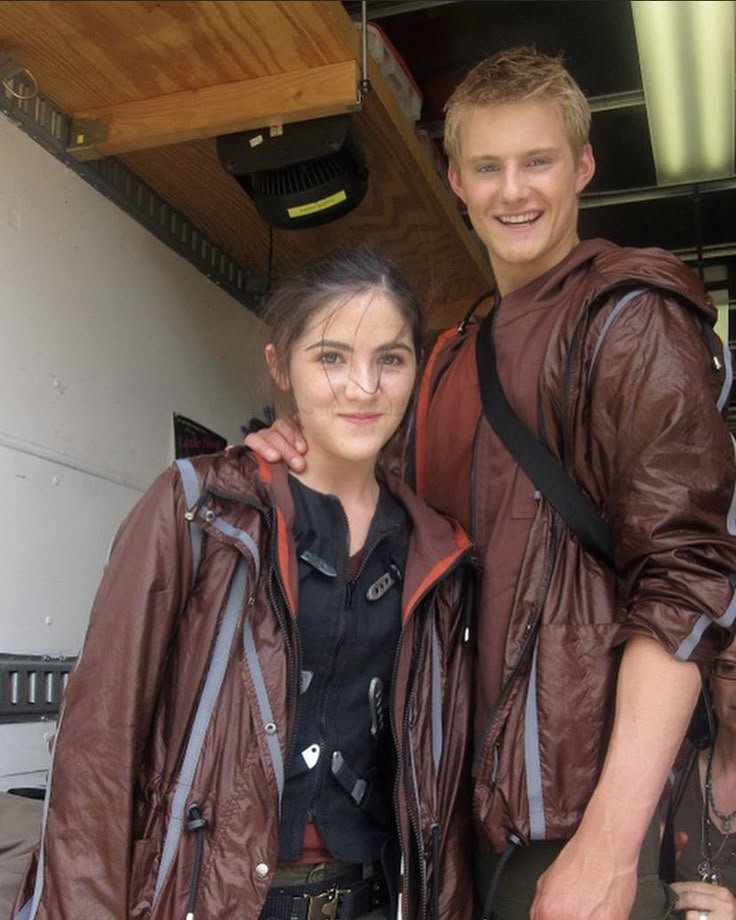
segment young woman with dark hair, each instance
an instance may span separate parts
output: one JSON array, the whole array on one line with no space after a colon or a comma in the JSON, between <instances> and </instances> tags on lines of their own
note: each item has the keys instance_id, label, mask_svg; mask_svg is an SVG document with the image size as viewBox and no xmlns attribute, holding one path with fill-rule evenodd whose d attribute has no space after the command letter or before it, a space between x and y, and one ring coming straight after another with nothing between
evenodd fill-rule
<instances>
[{"instance_id":1,"label":"young woman with dark hair","mask_svg":"<svg viewBox=\"0 0 736 920\"><path fill-rule=\"evenodd\" d=\"M15 905L21 918L222 918L378 920L401 908L403 918L468 918L471 910L468 845L470 665L466 603L467 537L455 524L430 510L398 480L380 472L380 454L401 423L414 393L421 338L419 304L393 267L373 251L363 249L331 253L301 270L274 292L264 314L273 334L265 356L275 384L294 404L310 446L309 471L295 476L241 448L176 464L160 476L122 525L94 604L83 653L68 685L47 793L42 841Z\"/></svg>"}]
</instances>

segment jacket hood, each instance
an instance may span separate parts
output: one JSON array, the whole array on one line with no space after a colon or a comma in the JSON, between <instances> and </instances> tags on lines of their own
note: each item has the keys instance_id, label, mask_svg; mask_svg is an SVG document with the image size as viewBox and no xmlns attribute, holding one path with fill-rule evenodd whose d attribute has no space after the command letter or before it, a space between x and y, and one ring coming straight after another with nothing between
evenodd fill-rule
<instances>
[{"instance_id":1,"label":"jacket hood","mask_svg":"<svg viewBox=\"0 0 736 920\"><path fill-rule=\"evenodd\" d=\"M593 302L605 292L624 285L628 288L643 286L655 287L672 293L686 301L713 322L717 315L712 299L695 273L674 254L659 248L643 248L621 247L607 240L594 239L581 242L568 257L550 272L550 282L554 284L581 266L589 264L591 279L588 302Z\"/></svg>"},{"instance_id":2,"label":"jacket hood","mask_svg":"<svg viewBox=\"0 0 736 920\"><path fill-rule=\"evenodd\" d=\"M399 477L392 475L383 475L383 482L394 497L402 503L412 522L409 559L404 581L404 614L413 606L416 599L452 565L455 560L470 549L471 543L469 538L457 522L441 515L423 502ZM293 502L288 484L288 468L282 463L271 464L261 460L258 465L261 481L268 484L272 492L278 515L282 516L281 534L285 534L293 526L294 512ZM295 560L288 541L279 537L279 553L282 566L288 566L292 577L296 577Z\"/></svg>"},{"instance_id":3,"label":"jacket hood","mask_svg":"<svg viewBox=\"0 0 736 920\"><path fill-rule=\"evenodd\" d=\"M524 305L533 300L538 305L548 302L553 306L559 303L559 298L565 296L565 285L570 277L580 277L580 273L588 273L586 304L594 303L602 294L617 288L655 287L670 292L684 300L707 318L709 322L714 322L717 314L711 298L694 272L672 253L658 248L624 248L604 239L591 239L579 243L566 258L540 277L503 298L504 310L507 316L516 310L515 304Z\"/></svg>"}]
</instances>

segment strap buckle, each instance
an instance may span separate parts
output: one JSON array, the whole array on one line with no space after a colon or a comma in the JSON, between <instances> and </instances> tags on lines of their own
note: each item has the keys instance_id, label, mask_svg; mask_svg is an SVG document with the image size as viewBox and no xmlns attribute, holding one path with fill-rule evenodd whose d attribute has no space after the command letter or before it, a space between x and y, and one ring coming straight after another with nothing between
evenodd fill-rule
<instances>
[{"instance_id":1,"label":"strap buckle","mask_svg":"<svg viewBox=\"0 0 736 920\"><path fill-rule=\"evenodd\" d=\"M349 890L340 888L333 886L332 888L319 894L308 895L308 901L307 920L337 920L337 913L340 896L347 894Z\"/></svg>"}]
</instances>

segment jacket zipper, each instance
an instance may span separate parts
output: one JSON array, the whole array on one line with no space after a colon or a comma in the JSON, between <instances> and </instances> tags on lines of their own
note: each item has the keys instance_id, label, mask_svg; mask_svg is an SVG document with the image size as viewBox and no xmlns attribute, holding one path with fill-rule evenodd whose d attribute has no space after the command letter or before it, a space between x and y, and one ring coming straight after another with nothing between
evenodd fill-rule
<instances>
[{"instance_id":1,"label":"jacket zipper","mask_svg":"<svg viewBox=\"0 0 736 920\"><path fill-rule=\"evenodd\" d=\"M478 528L477 495L477 469L479 450L479 444L481 425L483 417L482 414L476 427L473 443L473 450L471 468L471 486L470 490L471 514L471 536L474 546L476 545Z\"/></svg>"},{"instance_id":2,"label":"jacket zipper","mask_svg":"<svg viewBox=\"0 0 736 920\"><path fill-rule=\"evenodd\" d=\"M559 514L554 510L551 551L540 587L539 599L525 628L527 634L514 666L500 689L497 699L490 712L479 744L473 760L472 776L477 777L478 763L482 756L496 716L524 663L534 639L547 595L557 554L557 542L559 534ZM576 344L583 319L589 312L590 307L595 301L609 293L616 286L612 286L598 292L585 303L573 329L567 354L563 377L564 383L561 395L561 419L563 454L562 462L564 467L567 450L567 438L568 424L567 415L572 363L571 355ZM475 509L475 463L478 437L476 430L471 483L471 500ZM475 528L475 517L472 524ZM473 535L474 540L476 535L474 530Z\"/></svg>"},{"instance_id":3,"label":"jacket zipper","mask_svg":"<svg viewBox=\"0 0 736 920\"><path fill-rule=\"evenodd\" d=\"M394 785L394 814L404 870L399 897L405 901L408 890L405 877L409 871L410 863L407 852L408 848L404 839L400 819L399 786L399 774L402 765L400 761L401 751L398 740L395 708L392 704L389 708L390 723L394 745L397 756L397 775ZM405 642L406 626L424 600L440 581L449 575L464 562L469 555L469 549L465 549L444 569L438 575L417 600L407 615L403 625L394 661L392 676L392 697L395 691L396 680L403 642ZM410 820L417 842L417 848L420 859L420 866L423 866L424 858L423 842L412 821L410 812ZM422 905L426 899L426 877L422 889ZM402 716L402 728L407 716L406 709Z\"/></svg>"},{"instance_id":4,"label":"jacket zipper","mask_svg":"<svg viewBox=\"0 0 736 920\"><path fill-rule=\"evenodd\" d=\"M424 843L421 825L421 806L412 780L416 777L416 770L411 725L411 719L415 707L418 679L418 675L423 668L426 655L426 646L422 644L416 665L413 670L411 687L407 704L402 719L402 735L405 750L407 750L411 769L405 772L405 790L407 797L407 804L413 801L415 809L409 808L409 819L417 842L420 889L421 917L426 917L427 891L427 885ZM428 618L428 614L425 610L425 623Z\"/></svg>"},{"instance_id":5,"label":"jacket zipper","mask_svg":"<svg viewBox=\"0 0 736 920\"><path fill-rule=\"evenodd\" d=\"M540 587L537 604L525 627L526 634L523 644L516 661L509 675L503 685L489 715L473 761L472 770L472 777L477 776L479 762L485 749L487 740L498 712L527 658L536 636L547 596L556 560L559 534L559 515L555 510L553 520L551 536L551 545L543 578Z\"/></svg>"},{"instance_id":6,"label":"jacket zipper","mask_svg":"<svg viewBox=\"0 0 736 920\"><path fill-rule=\"evenodd\" d=\"M339 665L339 654L344 644L345 636L349 625L346 615L341 618L340 630L331 661L330 673L325 684L325 691L322 701L319 728L320 732L320 747L322 747L326 731L326 715L328 692L333 679ZM353 609L355 601L355 589L370 557L387 535L383 534L375 538L373 542L362 554L358 570L353 579L346 577L345 602L344 613ZM329 765L320 758L319 775L313 794L307 816L315 817L317 813L317 805L324 785L326 773L329 769ZM346 545L346 576L349 572L350 548L350 539L349 522L342 503L338 501L338 506L342 515L345 527Z\"/></svg>"},{"instance_id":7,"label":"jacket zipper","mask_svg":"<svg viewBox=\"0 0 736 920\"><path fill-rule=\"evenodd\" d=\"M272 523L273 545L268 588L269 598L283 636L287 660L287 710L295 715L291 733L287 739L284 765L288 764L293 752L293 747L297 734L296 730L298 688L299 669L301 660L301 646L298 629L290 630L290 624L295 618L289 604L288 596L279 567L275 548L277 544L277 527L275 513L272 512ZM280 603L277 598L274 589L274 582L280 594ZM287 620L284 615L284 609L291 619ZM293 642L291 634L293 630Z\"/></svg>"}]
</instances>

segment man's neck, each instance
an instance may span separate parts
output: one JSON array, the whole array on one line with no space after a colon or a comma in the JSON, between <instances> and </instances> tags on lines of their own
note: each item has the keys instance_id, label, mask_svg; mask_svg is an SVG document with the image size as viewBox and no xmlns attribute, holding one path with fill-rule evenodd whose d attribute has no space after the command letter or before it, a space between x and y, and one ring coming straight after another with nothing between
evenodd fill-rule
<instances>
[{"instance_id":1,"label":"man's neck","mask_svg":"<svg viewBox=\"0 0 736 920\"><path fill-rule=\"evenodd\" d=\"M549 260L536 260L529 263L513 263L499 262L489 251L489 258L500 296L505 297L531 284L564 262L579 244L580 238L576 236L560 253L556 253L554 257L550 256Z\"/></svg>"}]
</instances>

